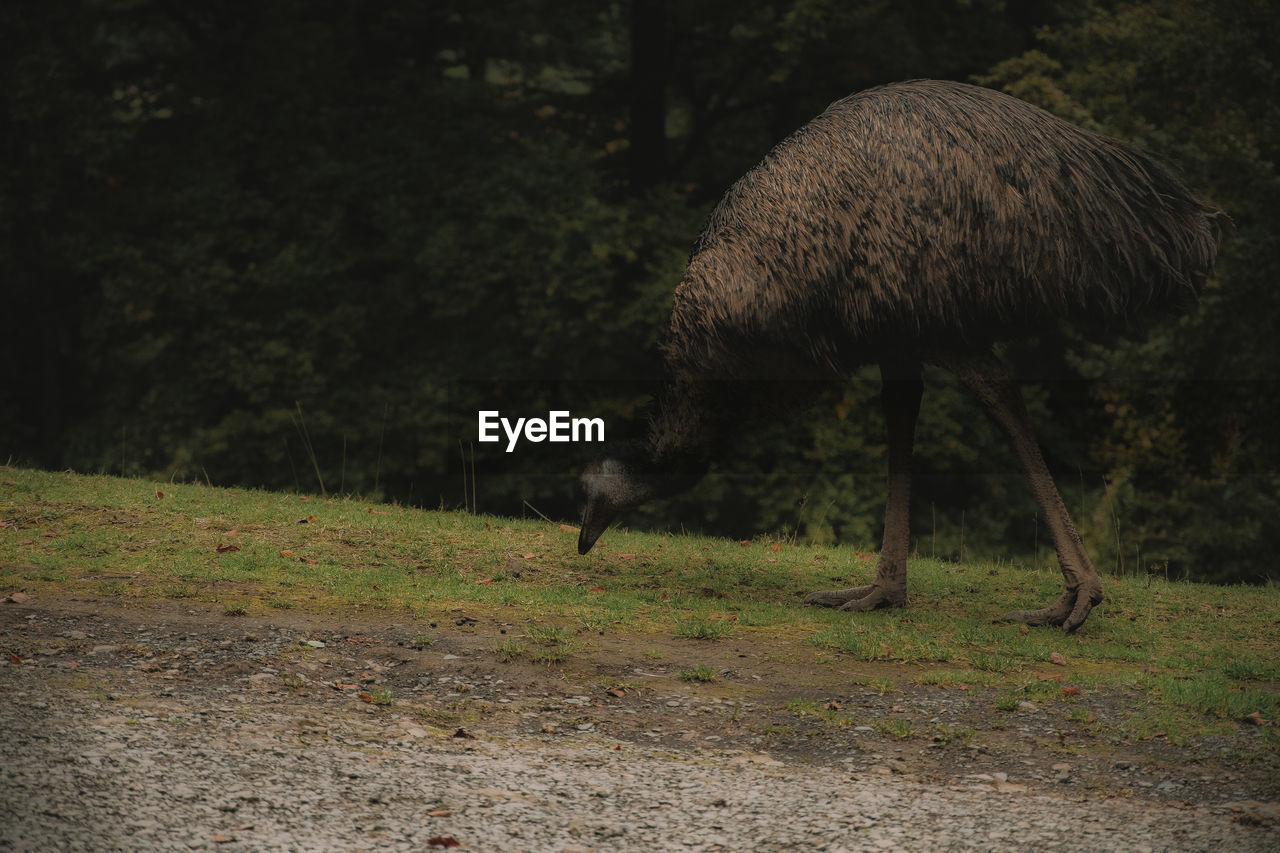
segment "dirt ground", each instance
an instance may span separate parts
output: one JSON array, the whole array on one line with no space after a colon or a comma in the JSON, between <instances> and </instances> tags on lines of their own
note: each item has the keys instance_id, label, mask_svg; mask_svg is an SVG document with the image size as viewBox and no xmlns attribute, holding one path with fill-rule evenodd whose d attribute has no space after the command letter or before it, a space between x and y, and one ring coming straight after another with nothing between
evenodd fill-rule
<instances>
[{"instance_id":1,"label":"dirt ground","mask_svg":"<svg viewBox=\"0 0 1280 853\"><path fill-rule=\"evenodd\" d=\"M566 834L565 825L541 837L524 816L516 835L494 835L495 822L454 823L468 804L458 793L422 800L417 824L394 831L356 825L301 837L246 816L263 797L249 792L227 807L225 784L202 786L200 772L168 766L158 788L190 787L189 806L166 808L146 819L130 817L149 808L92 807L101 790L67 800L66 787L93 788L129 776L113 755L154 748L141 767L194 748L190 769L211 758L199 745L266 727L241 754L269 768L291 749L359 748L351 732L379 733L383 746L465 762L527 756L557 771L554 756L601 755L589 767L660 759L670 765L646 785L678 789L689 769L744 768L775 771L768 784L742 776L736 784L755 786L743 802L780 780L845 778L875 791L960 792L984 802L992 833L929 840L949 847L1002 849L1001 821L1036 803L1114 815L1117 809L1163 814L1148 849L1280 849L1280 765L1255 730L1180 747L1163 737L1126 741L1118 725L1144 698L1120 689L1083 695L1077 702L1029 702L1015 711L996 711L993 689L915 685L909 679L923 669L906 664L868 663L798 642L738 636L708 642L657 635L578 634L568 658L553 664L503 660L498 644L524 635L530 625L489 613L443 612L428 623L379 613L230 615L205 603L58 598L0 604L0 639L8 658L0 683L6 696L3 849L167 849L179 831L185 847L231 849L422 849L459 844L468 849L652 849L633 818L619 812L617 827ZM907 842L874 821L857 837L813 821L835 820L830 809L779 841L735 835L736 822L716 836L694 812L653 831L679 849L879 849ZM1130 824L1112 817L1092 841L1131 847ZM716 674L712 683L686 682L679 673L700 664ZM1056 849L1057 830L1031 820L1046 833L1032 848ZM245 776L244 789L271 784L273 772ZM733 801L728 793L697 806L721 811ZM119 797L156 795L143 783ZM1062 848L1083 843L1066 827ZM490 788L476 798L498 809ZM1027 838L1012 832L1009 850Z\"/></svg>"}]
</instances>

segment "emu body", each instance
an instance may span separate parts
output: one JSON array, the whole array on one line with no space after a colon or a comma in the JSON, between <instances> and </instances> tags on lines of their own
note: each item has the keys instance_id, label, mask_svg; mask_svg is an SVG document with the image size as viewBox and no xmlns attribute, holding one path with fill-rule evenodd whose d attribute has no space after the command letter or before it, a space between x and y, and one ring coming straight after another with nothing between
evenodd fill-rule
<instances>
[{"instance_id":1,"label":"emu body","mask_svg":"<svg viewBox=\"0 0 1280 853\"><path fill-rule=\"evenodd\" d=\"M873 361L881 366L889 462L884 540L876 576L869 586L812 593L806 602L856 611L905 603L911 454L925 362L949 368L971 389L1010 442L1052 535L1067 589L1058 601L1037 611L1015 611L1006 617L1075 630L1101 598L1101 584L1043 461L1012 375L992 353L992 346L1068 319L1098 326L1120 325L1146 310L1193 304L1211 270L1218 245L1217 213L1199 201L1160 163L1131 145L1076 127L1012 97L987 89L951 82L914 81L872 89L839 101L776 147L723 196L697 242L676 294L664 349L666 377L644 445L590 465L581 478L587 499L578 551L585 553L620 512L694 483L738 407L752 401L743 384L764 380L833 379Z\"/></svg>"}]
</instances>

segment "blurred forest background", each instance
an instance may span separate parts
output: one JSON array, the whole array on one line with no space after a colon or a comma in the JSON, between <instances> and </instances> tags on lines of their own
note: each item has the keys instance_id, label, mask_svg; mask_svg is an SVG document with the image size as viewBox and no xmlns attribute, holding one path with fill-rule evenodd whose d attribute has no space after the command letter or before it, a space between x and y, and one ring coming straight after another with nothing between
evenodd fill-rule
<instances>
[{"instance_id":1,"label":"blurred forest background","mask_svg":"<svg viewBox=\"0 0 1280 853\"><path fill-rule=\"evenodd\" d=\"M950 78L1000 88L1078 124L1135 142L1172 164L1194 190L1234 218L1215 279L1194 311L1101 343L1075 328L1011 347L1057 480L1100 570L1248 582L1280 579L1280 394L1280 222L1280 16L1270 0L900 0L630 0L358 2L347 0L181 3L174 0L18 0L0 5L0 311L0 462L233 485L346 493L417 504L574 519L576 470L593 449L537 447L509 455L474 443L476 407L498 399L505 414L531 416L555 407L606 418L614 435L637 413L660 370L656 349L687 254L710 208L737 177L831 101L871 85L916 77ZM695 491L627 521L658 528L875 546L882 518L884 445L874 370L791 422L745 424L722 465ZM922 475L913 496L914 545L922 555L1053 559L1032 501L1000 436L945 374L930 372L918 444Z\"/></svg>"}]
</instances>

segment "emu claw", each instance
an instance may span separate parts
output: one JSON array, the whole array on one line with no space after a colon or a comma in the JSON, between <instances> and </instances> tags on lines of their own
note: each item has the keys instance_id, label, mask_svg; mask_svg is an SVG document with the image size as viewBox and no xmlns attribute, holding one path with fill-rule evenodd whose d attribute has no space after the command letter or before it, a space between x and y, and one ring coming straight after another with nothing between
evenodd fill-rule
<instances>
[{"instance_id":1,"label":"emu claw","mask_svg":"<svg viewBox=\"0 0 1280 853\"><path fill-rule=\"evenodd\" d=\"M889 593L874 585L838 590L815 591L805 598L804 604L829 607L845 611L862 612L884 607L904 606L905 602L905 592Z\"/></svg>"},{"instance_id":2,"label":"emu claw","mask_svg":"<svg viewBox=\"0 0 1280 853\"><path fill-rule=\"evenodd\" d=\"M1031 626L1040 626L1044 625L1061 626L1066 633L1072 633L1082 625L1095 605L1102 601L1101 585L1083 585L1075 589L1067 589L1052 605L1036 610L1012 611L1003 615L999 621L1010 622L1023 622Z\"/></svg>"},{"instance_id":3,"label":"emu claw","mask_svg":"<svg viewBox=\"0 0 1280 853\"><path fill-rule=\"evenodd\" d=\"M881 608L905 606L905 591L900 590L895 593L886 591L879 587L873 586L867 595L846 602L838 608L843 611L858 612L864 612Z\"/></svg>"},{"instance_id":4,"label":"emu claw","mask_svg":"<svg viewBox=\"0 0 1280 853\"><path fill-rule=\"evenodd\" d=\"M849 589L815 591L807 595L803 603L807 605L839 608L847 603L861 599L870 594L875 587L868 585Z\"/></svg>"}]
</instances>

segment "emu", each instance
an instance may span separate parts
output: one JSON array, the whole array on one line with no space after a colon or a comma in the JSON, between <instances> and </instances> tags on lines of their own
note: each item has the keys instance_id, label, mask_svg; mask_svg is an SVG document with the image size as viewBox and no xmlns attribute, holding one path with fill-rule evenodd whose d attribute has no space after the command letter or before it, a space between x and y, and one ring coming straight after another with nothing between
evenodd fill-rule
<instances>
[{"instance_id":1,"label":"emu","mask_svg":"<svg viewBox=\"0 0 1280 853\"><path fill-rule=\"evenodd\" d=\"M873 88L840 100L781 143L730 188L709 217L678 286L663 351L665 375L644 442L588 465L580 480L586 499L577 551L584 555L621 512L691 486L705 473L712 450L751 399L741 389L763 379L832 380L866 364L879 364L887 432L888 478L883 540L875 577L868 585L809 593L805 603L852 611L905 605L911 458L925 363L951 370L973 393L1009 442L1051 534L1066 588L1058 600L1039 609L1011 611L1002 618L1076 631L1102 598L1102 586L1038 448L1019 388L993 347L1068 319L1094 328L1122 325L1144 311L1193 304L1213 267L1223 214L1198 200L1162 164L1132 145L1084 130L1001 92L953 82L918 80Z\"/></svg>"}]
</instances>

